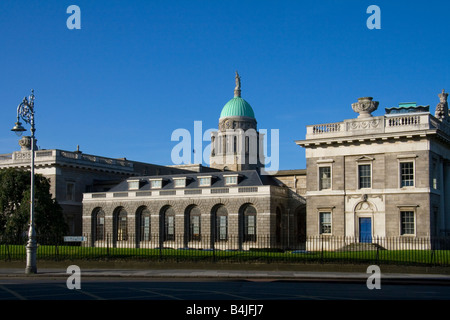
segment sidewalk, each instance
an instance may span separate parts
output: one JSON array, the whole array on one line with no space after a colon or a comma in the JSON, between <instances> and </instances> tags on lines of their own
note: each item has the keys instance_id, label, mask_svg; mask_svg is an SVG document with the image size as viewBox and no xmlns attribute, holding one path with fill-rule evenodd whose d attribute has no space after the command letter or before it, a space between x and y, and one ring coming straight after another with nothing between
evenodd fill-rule
<instances>
[{"instance_id":1,"label":"sidewalk","mask_svg":"<svg viewBox=\"0 0 450 320\"><path fill-rule=\"evenodd\" d=\"M68 278L67 268L71 265L75 265L79 267L83 278L90 278L94 280L98 278L125 279L154 279L223 280L286 281L366 281L373 273L367 273L368 265L336 264L284 264L254 263L250 264L224 263L205 263L135 262L123 260L123 261L38 261L37 266L38 273L34 275L25 275L25 262L18 261L14 262L6 262L0 261L0 278L23 277L47 278L62 277ZM423 267L384 265L380 265L381 276L384 282L391 281L406 283L415 282L422 282L450 284L450 267Z\"/></svg>"},{"instance_id":2,"label":"sidewalk","mask_svg":"<svg viewBox=\"0 0 450 320\"><path fill-rule=\"evenodd\" d=\"M373 274L360 272L337 272L315 271L285 271L231 270L178 269L85 269L81 268L81 276L84 278L88 277L93 280L106 279L119 279L123 280L128 279L188 279L193 281L198 280L235 280L266 281L350 281L365 281ZM450 275L434 274L421 274L385 273L381 272L381 278L383 282L422 283L450 285ZM0 279L15 277L41 278L69 277L72 273L67 273L67 268L46 268L38 269L38 274L26 275L23 268L0 268Z\"/></svg>"}]
</instances>

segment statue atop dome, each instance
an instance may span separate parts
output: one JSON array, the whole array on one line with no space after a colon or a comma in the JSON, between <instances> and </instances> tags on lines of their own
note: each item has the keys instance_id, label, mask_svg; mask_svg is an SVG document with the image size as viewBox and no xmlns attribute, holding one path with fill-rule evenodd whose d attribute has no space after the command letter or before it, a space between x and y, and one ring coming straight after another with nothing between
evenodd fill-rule
<instances>
[{"instance_id":1,"label":"statue atop dome","mask_svg":"<svg viewBox=\"0 0 450 320\"><path fill-rule=\"evenodd\" d=\"M241 95L241 84L240 77L237 71L236 72L235 80L236 82L236 86L234 90L234 97L240 97Z\"/></svg>"},{"instance_id":2,"label":"statue atop dome","mask_svg":"<svg viewBox=\"0 0 450 320\"><path fill-rule=\"evenodd\" d=\"M211 144L210 167L222 170L240 171L241 170L258 170L264 166L264 160L263 143L264 135L257 132L257 123L254 112L250 104L241 97L241 79L237 70L235 73L235 80L234 97L227 102L222 109L219 119L218 130L211 133Z\"/></svg>"},{"instance_id":3,"label":"statue atop dome","mask_svg":"<svg viewBox=\"0 0 450 320\"><path fill-rule=\"evenodd\" d=\"M440 101L436 107L435 113L435 117L440 120L448 120L449 113L448 109L448 105L447 101L448 93L447 94L443 88L442 93L438 94Z\"/></svg>"}]
</instances>

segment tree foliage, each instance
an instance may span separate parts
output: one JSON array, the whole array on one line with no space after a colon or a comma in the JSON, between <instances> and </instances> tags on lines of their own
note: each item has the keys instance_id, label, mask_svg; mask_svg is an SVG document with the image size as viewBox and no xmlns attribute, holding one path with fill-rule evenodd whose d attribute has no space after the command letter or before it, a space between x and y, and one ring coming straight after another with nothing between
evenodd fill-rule
<instances>
[{"instance_id":1,"label":"tree foliage","mask_svg":"<svg viewBox=\"0 0 450 320\"><path fill-rule=\"evenodd\" d=\"M27 234L29 226L31 198L30 177L30 172L9 168L0 170L0 235L14 241L23 241ZM35 209L34 217L36 234L39 239L48 238L57 239L67 233L68 227L64 220L62 209L50 193L50 183L48 179L39 174L35 174Z\"/></svg>"}]
</instances>

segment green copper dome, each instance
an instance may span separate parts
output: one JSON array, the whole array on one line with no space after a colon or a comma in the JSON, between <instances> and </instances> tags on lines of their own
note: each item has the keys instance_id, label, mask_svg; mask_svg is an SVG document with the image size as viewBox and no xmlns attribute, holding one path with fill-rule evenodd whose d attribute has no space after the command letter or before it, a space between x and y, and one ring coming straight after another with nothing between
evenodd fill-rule
<instances>
[{"instance_id":1,"label":"green copper dome","mask_svg":"<svg viewBox=\"0 0 450 320\"><path fill-rule=\"evenodd\" d=\"M252 108L249 103L242 98L238 96L239 97L235 97L226 103L222 110L220 117L240 116L247 117L255 118L253 109Z\"/></svg>"},{"instance_id":2,"label":"green copper dome","mask_svg":"<svg viewBox=\"0 0 450 320\"><path fill-rule=\"evenodd\" d=\"M237 116L255 118L253 109L248 102L241 98L241 84L239 75L236 70L236 78L235 76L236 86L234 92L234 98L227 102L223 108L221 113L220 118L227 117Z\"/></svg>"}]
</instances>

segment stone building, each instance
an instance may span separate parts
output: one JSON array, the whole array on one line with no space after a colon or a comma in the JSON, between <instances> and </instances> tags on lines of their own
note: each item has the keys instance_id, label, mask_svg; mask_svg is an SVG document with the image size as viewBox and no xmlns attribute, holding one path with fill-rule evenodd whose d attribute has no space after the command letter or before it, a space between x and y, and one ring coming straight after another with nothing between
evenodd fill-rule
<instances>
[{"instance_id":1,"label":"stone building","mask_svg":"<svg viewBox=\"0 0 450 320\"><path fill-rule=\"evenodd\" d=\"M234 92L234 97L226 103L221 112L217 131L212 132L211 137L211 147L210 166L217 169L234 171L247 170L258 170L263 167L264 159L264 151L262 147L263 135L257 131L257 122L252 108L248 102L241 97L241 86L240 77L236 71L236 86Z\"/></svg>"},{"instance_id":2,"label":"stone building","mask_svg":"<svg viewBox=\"0 0 450 320\"><path fill-rule=\"evenodd\" d=\"M306 169L266 172L264 166L264 135L259 133L254 110L248 102L241 97L241 80L236 72L234 97L226 103L220 112L218 130L211 133L211 154L209 167L197 164L186 164L175 166L163 166L120 159L115 159L55 149L36 151L36 172L50 178L52 194L62 206L73 235L84 235L89 240L84 244L94 246L160 247L184 247L234 249L281 247L313 249L314 244L331 250L346 244L330 241L337 238L349 239L353 242L375 242L389 249L390 243L378 241L393 238L401 240L395 244L407 244L413 239L422 238L427 239L450 235L450 119L447 101L448 94L442 91L433 116L429 106L419 106L415 103L401 103L396 107L386 108L383 116L371 116L380 104L369 97L360 98L352 106L358 117L340 122L307 126L305 139L296 141L306 152ZM20 142L23 150L0 156L0 168L10 167L30 169L30 149L26 138Z\"/></svg>"},{"instance_id":3,"label":"stone building","mask_svg":"<svg viewBox=\"0 0 450 320\"><path fill-rule=\"evenodd\" d=\"M250 104L241 97L240 77L236 72L236 85L233 98L222 109L219 120L219 130L211 135L211 169L217 169L208 173L198 173L161 175L145 175L137 177L130 177L107 192L89 192L84 194L83 203L83 233L88 239L88 245L105 246L107 242L114 246L159 247L189 247L234 249L256 247L298 246L305 243L305 200L296 192L305 184L305 171L286 171L268 174L262 171L264 162L259 141L262 137L257 130L254 112Z\"/></svg>"},{"instance_id":4,"label":"stone building","mask_svg":"<svg viewBox=\"0 0 450 320\"><path fill-rule=\"evenodd\" d=\"M429 112L429 106L418 106L414 103L401 104L395 108L387 108L383 116L372 116L371 113L378 108L378 102L369 97L363 98L352 104L352 109L360 115L356 118L335 123L319 124L307 126L306 139L297 141L298 145L306 149L306 168L307 236L321 236L323 240L328 236L338 236L353 237L361 242L370 242L377 237L387 238L398 237L406 242L413 237L433 237L449 235L450 230L450 126L446 92L439 94L440 101L436 107L435 116Z\"/></svg>"},{"instance_id":5,"label":"stone building","mask_svg":"<svg viewBox=\"0 0 450 320\"><path fill-rule=\"evenodd\" d=\"M211 169L199 166L191 166L180 168L173 166L164 166L121 159L117 159L82 153L78 147L76 152L54 149L48 149L38 150L35 146L35 174L41 174L50 179L50 193L62 207L65 220L69 227L70 235L82 235L82 199L85 192L105 191L116 185L123 180L129 177L145 174L162 174L179 173L205 170L210 171ZM0 155L0 168L16 168L30 171L31 159L30 137L24 137L18 142L22 150Z\"/></svg>"},{"instance_id":6,"label":"stone building","mask_svg":"<svg viewBox=\"0 0 450 320\"><path fill-rule=\"evenodd\" d=\"M215 172L211 174L187 174L163 176L148 176L128 179L107 192L85 194L83 202L83 230L88 239L90 245L101 246L108 240L115 246L160 247L184 247L209 248L213 246L225 249L247 249L251 247L271 247L285 245L288 239L293 247L299 243L298 237L302 213L304 217L304 204L301 200L292 197L289 188L281 187L273 177L260 174L255 170L232 172ZM292 208L291 226L287 225L287 213ZM288 226L291 233L288 236Z\"/></svg>"}]
</instances>

